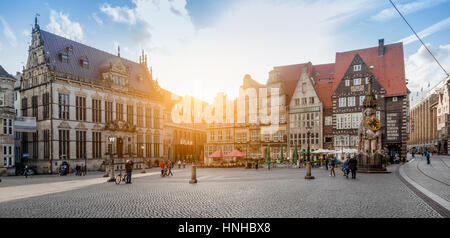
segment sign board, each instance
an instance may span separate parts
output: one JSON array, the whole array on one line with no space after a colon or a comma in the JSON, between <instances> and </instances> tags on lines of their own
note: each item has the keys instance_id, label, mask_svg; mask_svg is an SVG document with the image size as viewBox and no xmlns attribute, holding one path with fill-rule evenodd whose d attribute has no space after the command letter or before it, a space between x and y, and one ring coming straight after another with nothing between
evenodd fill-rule
<instances>
[{"instance_id":1,"label":"sign board","mask_svg":"<svg viewBox=\"0 0 450 238\"><path fill-rule=\"evenodd\" d=\"M320 111L320 107L310 107L306 108L302 108L294 109L290 110L290 114L298 113L311 112L318 112Z\"/></svg>"},{"instance_id":2,"label":"sign board","mask_svg":"<svg viewBox=\"0 0 450 238\"><path fill-rule=\"evenodd\" d=\"M398 118L399 113L387 113L386 118L386 123L387 135L386 140L392 142L399 142L400 140L399 116Z\"/></svg>"},{"instance_id":3,"label":"sign board","mask_svg":"<svg viewBox=\"0 0 450 238\"><path fill-rule=\"evenodd\" d=\"M14 121L14 130L17 132L34 132L37 130L36 117L16 117Z\"/></svg>"},{"instance_id":4,"label":"sign board","mask_svg":"<svg viewBox=\"0 0 450 238\"><path fill-rule=\"evenodd\" d=\"M351 92L357 92L364 91L364 85L359 85L357 86L352 86L351 88Z\"/></svg>"}]
</instances>

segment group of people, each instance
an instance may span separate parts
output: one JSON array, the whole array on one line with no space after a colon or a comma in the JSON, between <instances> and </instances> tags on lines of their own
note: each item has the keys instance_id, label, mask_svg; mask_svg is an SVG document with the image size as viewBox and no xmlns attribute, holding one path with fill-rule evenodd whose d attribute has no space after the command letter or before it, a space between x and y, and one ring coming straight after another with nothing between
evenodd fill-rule
<instances>
[{"instance_id":1,"label":"group of people","mask_svg":"<svg viewBox=\"0 0 450 238\"><path fill-rule=\"evenodd\" d=\"M349 158L351 157L347 157L343 163L343 167L344 177L345 175L347 179L349 175L349 173L351 173L352 179L356 179L357 164L357 160L355 157ZM336 176L335 171L335 169L339 162L336 156L332 157L334 158L326 158L325 164L326 166L326 171L330 165L330 175L328 176Z\"/></svg>"},{"instance_id":2,"label":"group of people","mask_svg":"<svg viewBox=\"0 0 450 238\"><path fill-rule=\"evenodd\" d=\"M76 174L74 175L79 176L85 176L86 174L86 166L81 166L77 164L75 168L76 172Z\"/></svg>"},{"instance_id":3,"label":"group of people","mask_svg":"<svg viewBox=\"0 0 450 238\"><path fill-rule=\"evenodd\" d=\"M163 162L165 161L161 161L160 163L161 173L161 177L168 176L173 176L173 175L172 171L171 171L174 165L171 160L170 162L170 160L165 163Z\"/></svg>"}]
</instances>

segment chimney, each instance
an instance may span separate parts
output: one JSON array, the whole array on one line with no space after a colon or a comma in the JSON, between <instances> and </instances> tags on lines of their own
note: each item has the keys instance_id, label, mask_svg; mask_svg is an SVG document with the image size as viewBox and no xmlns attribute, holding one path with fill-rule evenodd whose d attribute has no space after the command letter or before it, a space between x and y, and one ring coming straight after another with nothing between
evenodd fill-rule
<instances>
[{"instance_id":1,"label":"chimney","mask_svg":"<svg viewBox=\"0 0 450 238\"><path fill-rule=\"evenodd\" d=\"M385 39L379 39L378 54L378 56L384 56L385 51L384 40Z\"/></svg>"}]
</instances>

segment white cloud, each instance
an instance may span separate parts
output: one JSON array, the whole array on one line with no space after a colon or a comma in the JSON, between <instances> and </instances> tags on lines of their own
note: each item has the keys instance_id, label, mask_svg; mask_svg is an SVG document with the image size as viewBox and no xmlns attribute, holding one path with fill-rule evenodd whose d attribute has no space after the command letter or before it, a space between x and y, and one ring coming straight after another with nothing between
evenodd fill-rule
<instances>
[{"instance_id":1,"label":"white cloud","mask_svg":"<svg viewBox=\"0 0 450 238\"><path fill-rule=\"evenodd\" d=\"M101 26L103 25L103 20L95 13L93 13L92 16L93 18L97 23L98 24Z\"/></svg>"},{"instance_id":2,"label":"white cloud","mask_svg":"<svg viewBox=\"0 0 450 238\"><path fill-rule=\"evenodd\" d=\"M129 8L125 6L123 7L113 7L112 8L110 4L104 3L100 8L101 11L106 14L110 16L114 21L119 22L131 24L135 24L136 23L136 19L135 12L133 9L129 9Z\"/></svg>"},{"instance_id":3,"label":"white cloud","mask_svg":"<svg viewBox=\"0 0 450 238\"><path fill-rule=\"evenodd\" d=\"M450 27L450 17L447 18L425 29L418 33L419 37L423 38L422 39L435 33L446 29ZM403 42L404 46L405 45L418 41L417 37L413 34L400 40L399 42Z\"/></svg>"},{"instance_id":4,"label":"white cloud","mask_svg":"<svg viewBox=\"0 0 450 238\"><path fill-rule=\"evenodd\" d=\"M425 48L426 47L421 46L418 51L413 54L407 58L406 63L406 75L409 80L408 88L412 91L411 95L415 101L419 100L423 96L425 95L427 91L446 77L445 73L438 65L432 57ZM447 71L447 73L450 68L450 44L446 45L442 45L437 48L433 48L431 44L427 44L427 46Z\"/></svg>"},{"instance_id":5,"label":"white cloud","mask_svg":"<svg viewBox=\"0 0 450 238\"><path fill-rule=\"evenodd\" d=\"M418 0L416 1L403 4L397 4L394 0L394 3L403 15L407 15L413 13L429 8L433 7L448 1L449 0ZM389 20L395 17L400 17L394 7L389 3L389 7L384 9L377 14L371 17L371 20L381 22Z\"/></svg>"},{"instance_id":6,"label":"white cloud","mask_svg":"<svg viewBox=\"0 0 450 238\"><path fill-rule=\"evenodd\" d=\"M51 10L50 18L50 22L46 27L47 30L53 33L73 40L82 41L83 39L83 30L81 26L78 22L73 21L70 19L68 13L67 15L62 12L57 12L53 10Z\"/></svg>"},{"instance_id":7,"label":"white cloud","mask_svg":"<svg viewBox=\"0 0 450 238\"><path fill-rule=\"evenodd\" d=\"M135 8L103 6L114 21L129 24L133 38L137 44L131 51L136 53L126 56L132 59L138 59L141 46L150 52L149 61L152 65L155 73L160 79L161 86L182 95L188 94L210 101L218 91L224 91L230 94L239 90L244 75L248 73L257 81L264 82L268 79L268 73L274 66L312 61L317 64L333 62L337 46L342 43L337 39L337 26L345 20L342 16L349 12L360 11L372 2L367 0L352 2L343 0L335 1L326 0L302 2L291 0L278 1L266 0L249 0L241 1L224 13L213 27L196 30L186 9L186 0L162 0L158 1L134 0ZM135 17L134 21L129 20L131 15ZM117 15L121 11L123 15Z\"/></svg>"},{"instance_id":8,"label":"white cloud","mask_svg":"<svg viewBox=\"0 0 450 238\"><path fill-rule=\"evenodd\" d=\"M3 29L3 33L5 37L8 41L9 43L12 47L16 47L17 45L17 39L14 33L11 29L7 22L6 21L3 17L0 17L0 21L2 22Z\"/></svg>"}]
</instances>

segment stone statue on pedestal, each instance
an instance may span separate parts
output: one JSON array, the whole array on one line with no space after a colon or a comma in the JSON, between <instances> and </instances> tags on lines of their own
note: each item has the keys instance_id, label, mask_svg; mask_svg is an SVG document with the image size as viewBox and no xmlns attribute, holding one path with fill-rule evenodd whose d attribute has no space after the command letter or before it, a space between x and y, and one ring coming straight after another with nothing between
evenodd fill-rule
<instances>
[{"instance_id":1,"label":"stone statue on pedestal","mask_svg":"<svg viewBox=\"0 0 450 238\"><path fill-rule=\"evenodd\" d=\"M382 136L381 130L381 121L377 118L376 113L376 108L378 104L375 96L372 90L373 77L371 75L369 82L368 88L368 92L364 100L364 108L362 116L362 120L358 131L359 139L359 144L358 149L359 151L358 158L359 156L358 169L361 172L377 172L386 171L386 169L382 167L382 157L384 156L384 152L382 148L382 144L381 140Z\"/></svg>"}]
</instances>

